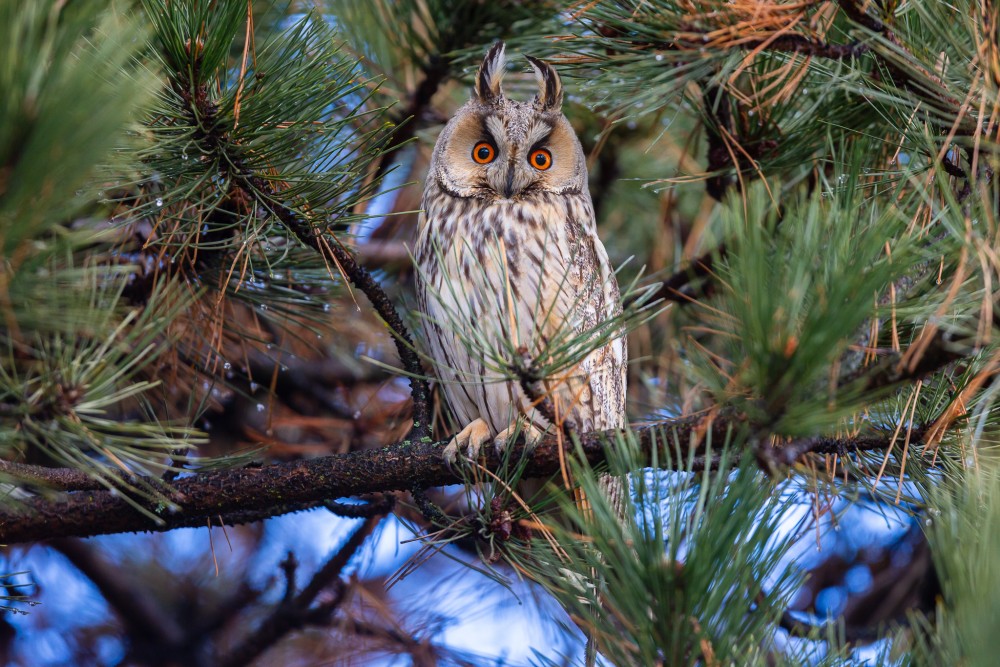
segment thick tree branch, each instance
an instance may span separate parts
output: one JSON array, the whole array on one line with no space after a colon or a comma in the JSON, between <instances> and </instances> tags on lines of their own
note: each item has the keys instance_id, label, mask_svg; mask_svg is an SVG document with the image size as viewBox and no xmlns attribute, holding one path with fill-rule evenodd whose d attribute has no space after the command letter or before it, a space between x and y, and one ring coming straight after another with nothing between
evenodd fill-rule
<instances>
[{"instance_id":1,"label":"thick tree branch","mask_svg":"<svg viewBox=\"0 0 1000 667\"><path fill-rule=\"evenodd\" d=\"M816 454L845 456L858 451L867 451L885 448L889 444L885 437L873 435L863 435L847 439L818 436L799 439L780 445L761 444L756 448L755 453L762 468L771 472L783 466L791 466L807 454ZM914 441L920 441L924 435L924 429L918 429L910 435Z\"/></svg>"},{"instance_id":2,"label":"thick tree branch","mask_svg":"<svg viewBox=\"0 0 1000 667\"><path fill-rule=\"evenodd\" d=\"M207 518L227 524L247 522L314 507L331 498L451 484L461 481L461 477L447 468L441 453L447 441L407 441L379 449L257 467L203 472L176 480L170 499L177 508L172 510L167 503L146 505L160 520L154 521L135 510L120 494L104 491L89 491L63 494L54 498L34 498L0 510L0 544L21 543L63 537L80 537L112 533L171 530L179 527L204 526ZM749 427L741 416L717 416L709 425L702 419L684 418L651 424L633 430L643 452L650 453L653 447L670 449L670 457L659 456L660 465L687 469L688 452L711 431L713 443L724 442L728 433ZM559 437L548 435L527 456L526 477L547 477L559 471ZM888 447L892 437L886 436L849 439L824 438L801 452L850 452ZM605 442L619 431L585 433L580 436L580 451L593 464L601 462L605 456ZM696 451L695 469L703 469L718 466L715 456ZM491 449L483 464L492 470L502 468L502 462ZM512 456L524 455L523 443L514 444Z\"/></svg>"},{"instance_id":3,"label":"thick tree branch","mask_svg":"<svg viewBox=\"0 0 1000 667\"><path fill-rule=\"evenodd\" d=\"M17 481L20 485L33 486L45 489L53 489L65 491L74 491L95 490L107 488L97 478L81 470L66 468L56 468L37 465L17 463L0 459L0 476Z\"/></svg>"}]
</instances>

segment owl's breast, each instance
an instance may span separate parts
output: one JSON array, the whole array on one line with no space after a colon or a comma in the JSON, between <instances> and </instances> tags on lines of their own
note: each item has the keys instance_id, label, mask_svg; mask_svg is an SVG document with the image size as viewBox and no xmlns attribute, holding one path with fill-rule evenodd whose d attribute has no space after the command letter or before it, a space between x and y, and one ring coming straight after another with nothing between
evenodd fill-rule
<instances>
[{"instance_id":1,"label":"owl's breast","mask_svg":"<svg viewBox=\"0 0 1000 667\"><path fill-rule=\"evenodd\" d=\"M419 267L418 292L423 313L429 318L425 330L433 358L442 362L437 370L447 399L460 418L482 416L495 431L504 427L509 409L502 408L525 402L517 383L510 380L510 356L525 348L544 364L554 364L564 405L572 405L582 427L619 426L624 410L618 390L624 378L624 338L590 348L587 343L601 324L621 312L618 290L605 250L596 234L590 197L586 194L560 196L545 193L518 201L487 204L480 200L455 198L429 188L425 196L416 250ZM581 340L579 352L570 352L563 364L550 355L573 339Z\"/></svg>"}]
</instances>

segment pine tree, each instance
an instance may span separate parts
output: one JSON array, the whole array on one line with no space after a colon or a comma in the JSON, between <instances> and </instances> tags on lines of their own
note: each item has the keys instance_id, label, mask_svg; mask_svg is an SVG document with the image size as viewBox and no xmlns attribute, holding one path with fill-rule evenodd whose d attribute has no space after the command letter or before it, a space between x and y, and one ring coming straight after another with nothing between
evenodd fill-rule
<instances>
[{"instance_id":1,"label":"pine tree","mask_svg":"<svg viewBox=\"0 0 1000 667\"><path fill-rule=\"evenodd\" d=\"M448 0L331 1L307 10L234 0L0 4L0 92L0 316L0 543L46 543L92 581L118 620L73 625L55 662L223 665L372 661L470 665L519 663L450 646L440 627L468 597L435 552L461 560L478 587L497 581L525 599L536 593L564 645L537 649L531 664L709 665L902 663L992 665L1000 479L996 458L996 241L1000 11L990 3L598 0L574 3ZM452 472L440 458L449 434L421 356L407 247L433 131L465 98L473 66L494 40L557 65L569 92L568 112L587 149L600 230L631 293L625 316L601 331L631 328L630 431L601 435L559 429L530 452L522 444ZM321 507L343 517L338 545L316 566L289 551L264 584L251 562L275 546L271 517ZM385 518L390 513L421 538L422 551L392 578L364 571ZM43 662L31 639L59 596L8 622L5 656L12 665ZM866 511L904 528L883 552L851 545L851 523ZM39 601L21 570L35 568L12 547L2 570L9 608ZM170 530L207 527L211 551L187 565L169 554ZM597 471L630 479L629 511L624 522L600 492ZM870 580L839 606L820 603L859 562ZM523 475L552 478L545 498L521 498L512 490ZM554 342L554 367L598 340ZM542 368L510 362L508 371L529 389ZM77 538L150 530L164 537ZM528 91L528 79L511 74L513 94ZM817 559L802 553L808 539L824 547ZM563 489L570 478L589 502ZM200 575L213 560L219 577Z\"/></svg>"}]
</instances>

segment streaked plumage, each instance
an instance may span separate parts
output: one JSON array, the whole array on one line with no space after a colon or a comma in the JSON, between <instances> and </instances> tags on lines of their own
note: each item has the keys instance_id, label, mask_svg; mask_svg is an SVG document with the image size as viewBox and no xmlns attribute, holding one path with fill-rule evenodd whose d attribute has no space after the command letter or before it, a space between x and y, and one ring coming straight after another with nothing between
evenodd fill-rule
<instances>
[{"instance_id":1,"label":"streaked plumage","mask_svg":"<svg viewBox=\"0 0 1000 667\"><path fill-rule=\"evenodd\" d=\"M545 367L549 350L561 340L590 330L621 313L619 290L604 247L597 235L583 152L569 122L561 112L562 88L556 71L546 64L530 58L540 89L532 102L518 102L505 97L500 87L505 51L500 42L489 51L477 76L474 94L442 131L434 150L424 192L415 253L418 266L418 300L425 317L425 339L448 406L460 426L465 426L448 453L454 457L456 446L467 447L474 456L483 442L494 437L501 443L518 417L541 431L549 424L531 405L518 384L503 369L511 349L522 347ZM625 414L626 348L624 334L576 358L576 363L545 379L546 390L564 415L571 417L581 431L623 427Z\"/></svg>"}]
</instances>

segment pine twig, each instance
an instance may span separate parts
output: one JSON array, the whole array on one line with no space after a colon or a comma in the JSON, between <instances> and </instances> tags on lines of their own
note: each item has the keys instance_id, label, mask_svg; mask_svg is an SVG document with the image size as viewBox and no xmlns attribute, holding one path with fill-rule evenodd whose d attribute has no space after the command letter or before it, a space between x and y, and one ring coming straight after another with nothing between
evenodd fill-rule
<instances>
[{"instance_id":1,"label":"pine twig","mask_svg":"<svg viewBox=\"0 0 1000 667\"><path fill-rule=\"evenodd\" d=\"M198 647L202 646L205 642L213 640L216 632L228 624L261 596L256 587L252 586L244 579L236 589L216 607L208 612L208 616L194 627L188 629L188 644Z\"/></svg>"},{"instance_id":2,"label":"pine twig","mask_svg":"<svg viewBox=\"0 0 1000 667\"><path fill-rule=\"evenodd\" d=\"M279 567L282 571L285 582L285 589L282 604L290 603L294 599L297 587L296 584L296 574L299 563L293 551L289 550L285 558L279 563Z\"/></svg>"},{"instance_id":3,"label":"pine twig","mask_svg":"<svg viewBox=\"0 0 1000 667\"><path fill-rule=\"evenodd\" d=\"M844 60L861 56L870 51L870 45L857 41L844 44L834 44L811 38L801 34L787 33L774 33L761 39L741 39L723 47L748 51L792 53L831 60ZM697 44L697 48L702 48L705 44L700 40L708 38L708 32L696 26L680 26L675 34L683 36L683 40L669 41L636 41L633 45L664 51L674 51L678 49L678 42L683 41L686 47ZM845 1L841 1L841 7L852 3Z\"/></svg>"},{"instance_id":4,"label":"pine twig","mask_svg":"<svg viewBox=\"0 0 1000 667\"><path fill-rule=\"evenodd\" d=\"M385 240L369 239L364 243L357 246L355 252L361 264L367 267L385 268L391 266L408 266L412 264L410 253L406 244L399 240Z\"/></svg>"},{"instance_id":5,"label":"pine twig","mask_svg":"<svg viewBox=\"0 0 1000 667\"><path fill-rule=\"evenodd\" d=\"M870 51L885 68L896 86L907 91L923 102L935 107L943 104L957 111L963 107L962 101L946 93L936 93L923 84L914 81L913 77L890 59L880 49L876 48ZM905 46L889 26L866 11L866 3L860 3L855 0L838 0L838 5L849 19L872 33L879 35L913 63L921 62ZM973 136L981 132L977 122L965 119L954 128L956 136ZM944 85L941 80L932 70L921 65L916 65L923 75L936 83L943 89Z\"/></svg>"},{"instance_id":6,"label":"pine twig","mask_svg":"<svg viewBox=\"0 0 1000 667\"><path fill-rule=\"evenodd\" d=\"M800 620L795 616L793 611L786 609L782 613L778 621L778 627L786 631L790 636L815 639L817 629L823 629L832 622L827 620L815 624ZM850 642L866 643L878 640L880 635L876 628L852 628L844 628L845 639ZM758 605L763 599L763 593L758 597Z\"/></svg>"},{"instance_id":7,"label":"pine twig","mask_svg":"<svg viewBox=\"0 0 1000 667\"><path fill-rule=\"evenodd\" d=\"M766 472L770 473L795 464L808 454L829 454L845 456L858 451L866 451L885 448L884 438L869 436L859 436L849 439L842 439L818 436L798 439L788 443L773 445L767 444L765 439L760 439L753 451L762 469ZM915 429L911 436L914 441L920 441L925 434L924 429Z\"/></svg>"},{"instance_id":8,"label":"pine twig","mask_svg":"<svg viewBox=\"0 0 1000 667\"><path fill-rule=\"evenodd\" d=\"M841 380L837 386L844 387L858 381L863 382L863 391L873 391L911 381L917 380L941 369L954 362L969 356L967 352L956 350L949 340L947 332L937 330L920 355L910 361L909 365L904 365L905 355L895 354L882 360L875 368L859 368Z\"/></svg>"},{"instance_id":9,"label":"pine twig","mask_svg":"<svg viewBox=\"0 0 1000 667\"><path fill-rule=\"evenodd\" d=\"M386 639L407 653L412 659L414 667L435 667L438 663L434 652L435 646L427 639L420 639L395 628L380 626L368 621L351 617L343 618L334 618L333 624L351 632L355 635L374 639ZM448 662L453 663L461 667L476 667L473 663L452 656Z\"/></svg>"},{"instance_id":10,"label":"pine twig","mask_svg":"<svg viewBox=\"0 0 1000 667\"><path fill-rule=\"evenodd\" d=\"M691 260L686 268L676 272L660 284L657 290L649 300L651 301L662 300L684 305L710 293L711 285L704 285L696 291L688 288L692 281L712 277L716 256L725 257L727 251L725 244L720 244L716 249Z\"/></svg>"},{"instance_id":11,"label":"pine twig","mask_svg":"<svg viewBox=\"0 0 1000 667\"><path fill-rule=\"evenodd\" d=\"M118 616L134 644L133 649L144 655L155 656L175 655L179 662L183 662L184 649L187 643L185 630L163 609L139 587L130 585L117 569L113 567L99 555L94 547L80 540L72 539L51 540L48 545L66 557L69 562L95 585L103 597Z\"/></svg>"},{"instance_id":12,"label":"pine twig","mask_svg":"<svg viewBox=\"0 0 1000 667\"><path fill-rule=\"evenodd\" d=\"M889 32L884 23L869 14L853 0L838 0L838 5L851 20L858 24L875 33L887 33Z\"/></svg>"},{"instance_id":13,"label":"pine twig","mask_svg":"<svg viewBox=\"0 0 1000 667\"><path fill-rule=\"evenodd\" d=\"M810 39L802 35L796 34L784 34L777 37L764 40L752 40L739 44L745 50L754 50L760 48L764 50L800 54L832 60L843 60L858 57L870 51L870 46L856 41L846 44L834 44Z\"/></svg>"},{"instance_id":14,"label":"pine twig","mask_svg":"<svg viewBox=\"0 0 1000 667\"><path fill-rule=\"evenodd\" d=\"M732 163L731 149L727 145L724 133L733 136L732 113L729 94L723 88L716 86L707 86L703 93L703 106L716 128L708 123L705 124L707 135L707 172L714 174L706 180L706 192L715 200L721 202L730 186L736 182L734 178L725 172Z\"/></svg>"},{"instance_id":15,"label":"pine twig","mask_svg":"<svg viewBox=\"0 0 1000 667\"><path fill-rule=\"evenodd\" d=\"M293 570L290 565L284 567L288 588L285 597L265 620L240 644L216 663L221 667L241 667L250 663L290 633L307 625L317 623L328 617L343 603L347 586L341 578L343 570L381 521L382 515L368 517L333 554L301 591L294 595L288 595L288 590L293 590L294 582ZM330 599L313 608L313 603L322 591L332 587L335 591Z\"/></svg>"},{"instance_id":16,"label":"pine twig","mask_svg":"<svg viewBox=\"0 0 1000 667\"><path fill-rule=\"evenodd\" d=\"M518 357L509 369L518 377L520 386L530 400L550 423L560 428L568 440L572 442L578 432L578 428L574 419L569 414L558 414L550 396L550 392L546 390L543 384L545 377L536 366L526 347L522 347L517 350Z\"/></svg>"}]
</instances>

